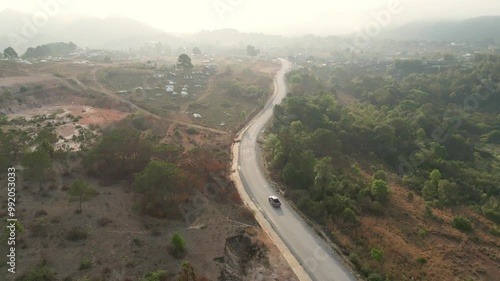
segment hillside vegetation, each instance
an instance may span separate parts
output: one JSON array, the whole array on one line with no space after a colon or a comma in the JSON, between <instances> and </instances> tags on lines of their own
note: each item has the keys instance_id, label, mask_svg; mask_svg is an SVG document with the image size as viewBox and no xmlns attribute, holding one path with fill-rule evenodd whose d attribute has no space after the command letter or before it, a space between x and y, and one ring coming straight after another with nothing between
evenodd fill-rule
<instances>
[{"instance_id":1,"label":"hillside vegetation","mask_svg":"<svg viewBox=\"0 0 500 281\"><path fill-rule=\"evenodd\" d=\"M265 148L271 168L277 180L286 185L285 193L304 214L324 228L326 234L339 244L359 272L370 280L491 280L500 274L499 228L500 220L499 156L500 118L500 58L492 56L484 56L472 65L463 65L435 74L408 72L403 75L356 75L337 68L330 71L334 78L342 74L342 79L321 79L316 68L305 68L288 73L290 93L282 105L275 108L274 119L265 142Z\"/></svg>"},{"instance_id":2,"label":"hillside vegetation","mask_svg":"<svg viewBox=\"0 0 500 281\"><path fill-rule=\"evenodd\" d=\"M500 16L483 16L464 20L454 21L414 22L406 24L394 30L387 32L386 36L393 38L405 38L431 40L449 40L478 42L483 41L488 42L492 42L499 39L499 35L497 31L500 25Z\"/></svg>"}]
</instances>

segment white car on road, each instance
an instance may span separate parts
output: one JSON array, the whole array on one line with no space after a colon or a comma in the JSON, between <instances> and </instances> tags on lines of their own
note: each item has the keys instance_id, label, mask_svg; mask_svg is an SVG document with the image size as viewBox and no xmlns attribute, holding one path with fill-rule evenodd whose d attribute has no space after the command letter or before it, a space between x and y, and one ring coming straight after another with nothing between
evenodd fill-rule
<instances>
[{"instance_id":1,"label":"white car on road","mask_svg":"<svg viewBox=\"0 0 500 281\"><path fill-rule=\"evenodd\" d=\"M279 199L277 198L279 197L273 196L269 196L268 199L270 204L274 207L279 208L281 205L281 203Z\"/></svg>"}]
</instances>

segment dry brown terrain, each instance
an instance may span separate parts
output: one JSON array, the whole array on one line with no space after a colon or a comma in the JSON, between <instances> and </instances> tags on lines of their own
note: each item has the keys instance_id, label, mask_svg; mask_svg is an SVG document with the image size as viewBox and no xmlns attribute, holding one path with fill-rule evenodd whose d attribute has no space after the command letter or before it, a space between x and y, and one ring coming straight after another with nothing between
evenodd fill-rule
<instances>
[{"instance_id":1,"label":"dry brown terrain","mask_svg":"<svg viewBox=\"0 0 500 281\"><path fill-rule=\"evenodd\" d=\"M269 268L255 268L262 271L264 275L285 276L292 276L283 259L275 248L256 226L255 221L244 213L238 204L223 204L212 202L203 205L203 214L190 224L177 220L156 219L138 215L132 208L137 202L135 193L122 185L108 186L99 186L95 183L99 193L97 197L83 204L83 213L76 213L78 202L70 202L66 191L67 185L79 175L75 175L58 182L62 187L55 186L47 191L39 191L37 187L24 186L18 193L18 219L25 225L25 233L20 235L17 270L20 274L34 267L44 258L61 279L69 276L77 281L89 275L93 280L124 280L128 278L135 280L152 270L165 269L173 278L184 260L190 260L199 273L214 281L219 276L220 268L213 258L223 257L226 244L225 239L247 231L253 236L257 236L273 267ZM187 241L188 253L181 259L172 258L168 250L170 238L176 232L181 233ZM83 229L87 233L88 237L79 241L73 241L67 238L69 232L75 227ZM85 257L91 259L94 265L89 270L79 270L80 262ZM260 273L250 268L248 280L255 280L250 277ZM295 280L291 277L285 280Z\"/></svg>"},{"instance_id":2,"label":"dry brown terrain","mask_svg":"<svg viewBox=\"0 0 500 281\"><path fill-rule=\"evenodd\" d=\"M127 182L105 187L83 174L80 159L70 158L68 174L65 166L55 163L45 184L47 188L39 191L36 183L26 178L19 171L18 188L17 217L26 229L19 236L17 277L9 276L7 280L13 280L32 269L42 261L57 272L58 280L82 280L85 276L95 280L137 280L149 271L164 269L172 279L179 271L181 263L188 259L199 274L215 281L226 270L245 280L297 280L281 254L260 228L249 211L243 207L237 196L231 201L208 198L202 195L192 205L197 214L190 221L158 219L140 215L137 210L138 196ZM67 140L58 142L67 144L77 150L78 146L70 140L82 128L111 126L135 112L144 114L148 123L158 124L156 133L164 142L182 144L187 149L198 146L211 148L216 154L228 157L232 136L219 128L213 128L190 118L186 118L175 112L170 117L159 116L137 106L117 94L99 79L99 73L109 67L133 68L133 63L96 65L80 65L71 61L29 65L0 65L0 95L12 95L13 99L3 101L0 110L11 118L23 118L28 120L42 116L55 115L51 121L43 121L43 127L49 122L57 125L55 130L58 136ZM67 190L71 183L78 178L89 179L99 194L83 204L83 213L77 213L78 203L69 201ZM187 243L187 254L181 259L173 258L169 252L170 237L176 232L182 233ZM80 240L68 237L76 229L87 234ZM87 269L80 269L81 261L88 258L93 265ZM206 94L198 96L208 100L215 92L203 87ZM250 249L258 249L257 254L248 259L243 256ZM268 76L269 63L263 63L253 69L263 68ZM189 126L197 129L197 134L187 134ZM2 204L1 216L5 217L6 205ZM31 125L17 129L37 129ZM71 117L79 117L74 122Z\"/></svg>"},{"instance_id":3,"label":"dry brown terrain","mask_svg":"<svg viewBox=\"0 0 500 281\"><path fill-rule=\"evenodd\" d=\"M345 230L343 225L331 225L330 227L341 246L345 248L347 253L355 252L361 263L372 268L380 268L379 264L371 260L368 249L377 247L384 250L386 257L382 269L390 276L401 276L401 271L410 280L472 280L495 281L500 274L500 240L489 233L487 228L491 223L484 218L470 211L464 210L443 210L433 209L436 218L424 218L425 201L416 195L412 203L407 201L407 189L396 184L391 184L392 202L383 216L375 216L363 217L357 229ZM458 213L465 214L474 221L474 234L465 234L451 226L451 220ZM416 261L420 258L427 258L426 264L421 265Z\"/></svg>"},{"instance_id":4,"label":"dry brown terrain","mask_svg":"<svg viewBox=\"0 0 500 281\"><path fill-rule=\"evenodd\" d=\"M370 272L374 270L385 274L393 280L452 281L496 281L500 275L500 239L491 232L495 224L470 207L432 208L433 218L425 215L426 203L423 197L413 194L414 200L408 200L409 188L404 186L396 179L397 175L392 175L389 184L391 191L391 202L384 210L383 214L375 215L365 214L359 217L359 223L356 228L340 219L335 219L326 226L333 235L332 239L342 253L348 259L359 265L359 269ZM462 232L452 226L452 219L459 215L464 215L472 221L473 232L468 233ZM371 181L373 170L373 163L362 160L362 173L367 182ZM384 250L384 261L382 265L372 259L369 252L373 248ZM347 106L357 100L351 96L344 93L337 93L340 104ZM319 230L323 230L323 226L315 225ZM274 174L272 178L279 181Z\"/></svg>"}]
</instances>

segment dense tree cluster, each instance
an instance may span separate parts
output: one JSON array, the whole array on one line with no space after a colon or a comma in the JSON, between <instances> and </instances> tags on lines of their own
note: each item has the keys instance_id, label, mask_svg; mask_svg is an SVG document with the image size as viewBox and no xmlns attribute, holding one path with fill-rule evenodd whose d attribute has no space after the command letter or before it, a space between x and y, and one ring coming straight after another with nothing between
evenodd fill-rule
<instances>
[{"instance_id":1,"label":"dense tree cluster","mask_svg":"<svg viewBox=\"0 0 500 281\"><path fill-rule=\"evenodd\" d=\"M185 72L189 71L193 69L193 65L189 56L185 54L181 54L178 58L176 66L184 72Z\"/></svg>"},{"instance_id":2,"label":"dense tree cluster","mask_svg":"<svg viewBox=\"0 0 500 281\"><path fill-rule=\"evenodd\" d=\"M201 55L202 53L202 52L199 47L194 47L192 51L192 54L195 55Z\"/></svg>"},{"instance_id":3,"label":"dense tree cluster","mask_svg":"<svg viewBox=\"0 0 500 281\"><path fill-rule=\"evenodd\" d=\"M253 57L257 56L260 52L260 50L258 49L256 49L256 47L251 45L247 45L246 51L249 56Z\"/></svg>"},{"instance_id":4,"label":"dense tree cluster","mask_svg":"<svg viewBox=\"0 0 500 281\"><path fill-rule=\"evenodd\" d=\"M4 49L3 57L4 57L11 60L19 58L18 57L18 55L16 51L11 47L6 47L8 48Z\"/></svg>"},{"instance_id":5,"label":"dense tree cluster","mask_svg":"<svg viewBox=\"0 0 500 281\"><path fill-rule=\"evenodd\" d=\"M252 100L254 101L267 96L268 92L267 90L254 85L244 85L244 84L233 81L232 81L228 87L227 92L227 94L233 97L242 98Z\"/></svg>"},{"instance_id":6,"label":"dense tree cluster","mask_svg":"<svg viewBox=\"0 0 500 281\"><path fill-rule=\"evenodd\" d=\"M119 179L130 178L133 174L141 171L145 168L153 154L153 146L141 137L140 131L130 128L119 128L105 132L103 136L97 144L92 149L86 157L85 162L90 173L100 179L105 183L111 183Z\"/></svg>"},{"instance_id":7,"label":"dense tree cluster","mask_svg":"<svg viewBox=\"0 0 500 281\"><path fill-rule=\"evenodd\" d=\"M275 133L268 136L266 146L271 156L272 168L281 172L282 180L291 188L286 192L291 198L297 200L298 207L318 222L323 222L329 218L335 219L341 218L346 222L352 223L356 221L356 213L367 211L381 211L383 205L389 203L390 193L386 177L381 176L382 172L378 172L376 178L371 182L363 178L359 166L355 163L350 163L343 151L351 149L355 150L354 136L349 136L348 130L350 114L344 108L338 105L335 99L330 93L321 92L315 95L307 96L292 96L285 100L284 104L275 108L276 120L274 124Z\"/></svg>"},{"instance_id":8,"label":"dense tree cluster","mask_svg":"<svg viewBox=\"0 0 500 281\"><path fill-rule=\"evenodd\" d=\"M77 47L74 43L70 42L68 43L61 42L57 43L52 43L38 46L34 48L32 47L28 48L26 52L21 56L24 58L38 58L50 56L60 56L67 55L77 49Z\"/></svg>"},{"instance_id":9,"label":"dense tree cluster","mask_svg":"<svg viewBox=\"0 0 500 281\"><path fill-rule=\"evenodd\" d=\"M483 60L471 66L460 66L435 74L418 73L418 62L396 62L397 67L409 70L403 77L361 75L335 85L336 89L327 91L318 91L333 81L328 82L315 77L313 70L297 70L287 74L291 92L282 105L275 107L275 121L266 143L273 169L280 172L283 182L289 186L288 194L306 214L320 222L343 213L350 213L347 208L359 215L365 211L374 212L383 211L383 206L390 203L390 192L387 175L382 171L376 171L371 182L365 181L355 163L366 161L383 165L399 176L400 180L414 192L421 195L434 206L481 205L483 214L497 222L500 215L498 200L500 191L497 183L500 179L499 167L496 152L487 145L499 143L500 73L500 63L493 60ZM353 95L357 100L347 105L339 106L334 94L340 91Z\"/></svg>"}]
</instances>

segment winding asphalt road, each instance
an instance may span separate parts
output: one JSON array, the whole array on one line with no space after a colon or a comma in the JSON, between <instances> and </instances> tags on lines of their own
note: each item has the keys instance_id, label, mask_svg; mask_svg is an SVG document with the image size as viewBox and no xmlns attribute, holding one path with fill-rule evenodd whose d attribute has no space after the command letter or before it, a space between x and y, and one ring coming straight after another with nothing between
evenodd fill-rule
<instances>
[{"instance_id":1,"label":"winding asphalt road","mask_svg":"<svg viewBox=\"0 0 500 281\"><path fill-rule=\"evenodd\" d=\"M268 195L275 195L275 191L262 171L260 150L257 144L258 137L273 114L273 107L281 102L286 93L286 86L284 76L291 66L289 62L281 59L282 69L277 73L275 83L275 92L273 96L263 109L240 134L241 138L239 146L237 169L242 183L246 192L277 234L302 266L311 279L315 281L357 281L350 269L344 265L338 256L304 221L279 195L282 202L281 208L273 208L268 201Z\"/></svg>"}]
</instances>

